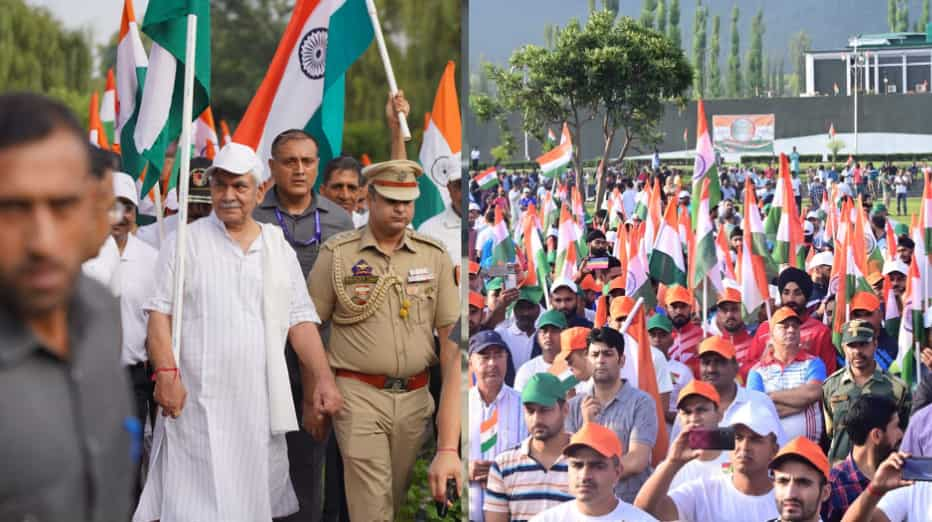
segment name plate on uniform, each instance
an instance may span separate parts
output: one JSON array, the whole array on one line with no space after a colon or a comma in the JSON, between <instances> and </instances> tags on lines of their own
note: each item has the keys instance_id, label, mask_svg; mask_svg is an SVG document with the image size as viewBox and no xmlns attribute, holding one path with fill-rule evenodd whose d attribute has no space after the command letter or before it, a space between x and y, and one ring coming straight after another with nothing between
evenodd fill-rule
<instances>
[{"instance_id":1,"label":"name plate on uniform","mask_svg":"<svg viewBox=\"0 0 932 522\"><path fill-rule=\"evenodd\" d=\"M429 281L434 279L434 275L430 271L428 268L416 268L409 270L407 283L415 283Z\"/></svg>"},{"instance_id":2,"label":"name plate on uniform","mask_svg":"<svg viewBox=\"0 0 932 522\"><path fill-rule=\"evenodd\" d=\"M363 284L365 283L369 284L378 282L380 276L368 275L357 275L355 276L347 276L343 278L343 285Z\"/></svg>"}]
</instances>

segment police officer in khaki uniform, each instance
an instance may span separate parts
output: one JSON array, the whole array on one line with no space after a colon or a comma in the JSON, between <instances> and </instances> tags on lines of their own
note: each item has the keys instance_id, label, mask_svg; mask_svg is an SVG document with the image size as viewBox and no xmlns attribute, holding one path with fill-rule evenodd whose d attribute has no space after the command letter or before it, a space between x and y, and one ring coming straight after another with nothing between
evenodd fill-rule
<instances>
[{"instance_id":1,"label":"police officer in khaki uniform","mask_svg":"<svg viewBox=\"0 0 932 522\"><path fill-rule=\"evenodd\" d=\"M833 463L846 458L852 447L845 425L845 419L850 408L861 395L868 394L887 397L896 403L901 425L905 426L906 420L909 416L911 401L910 391L903 381L883 370L878 366L874 356L877 347L875 330L869 321L856 319L845 323L842 332L842 345L847 364L828 377L823 384L823 410L827 435L832 443L828 453L829 460Z\"/></svg>"},{"instance_id":2,"label":"police officer in khaki uniform","mask_svg":"<svg viewBox=\"0 0 932 522\"><path fill-rule=\"evenodd\" d=\"M447 339L461 312L450 258L441 242L408 229L419 193L417 177L423 173L419 164L406 160L394 160L370 166L362 172L368 181L369 222L363 228L334 236L324 244L308 277L309 291L322 321L332 321L328 356L344 401L344 409L331 420L343 455L345 484L351 521L391 521L402 505L417 453L428 431L434 405L428 390L428 368L439 360L434 348L434 331L440 339L439 359L443 375L438 417L437 451L428 473L434 499L444 499L446 479L455 478L461 489L461 465L457 450L460 433L460 397L461 365L458 347Z\"/></svg>"}]
</instances>

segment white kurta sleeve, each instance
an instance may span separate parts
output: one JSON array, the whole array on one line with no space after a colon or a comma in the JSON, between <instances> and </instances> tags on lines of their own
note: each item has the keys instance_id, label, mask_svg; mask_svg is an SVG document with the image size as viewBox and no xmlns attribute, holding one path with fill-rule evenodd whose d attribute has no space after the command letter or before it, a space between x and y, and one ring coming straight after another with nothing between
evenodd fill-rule
<instances>
[{"instance_id":1,"label":"white kurta sleeve","mask_svg":"<svg viewBox=\"0 0 932 522\"><path fill-rule=\"evenodd\" d=\"M150 287L153 292L143 305L145 311L153 311L165 314L171 314L172 310L176 241L174 233L162 242L155 268L154 280Z\"/></svg>"},{"instance_id":2,"label":"white kurta sleeve","mask_svg":"<svg viewBox=\"0 0 932 522\"><path fill-rule=\"evenodd\" d=\"M303 322L310 322L320 325L321 321L308 292L307 285L302 273L297 257L293 249L288 248L287 258L286 262L289 268L289 275L291 290L291 299L289 311L289 328L294 326Z\"/></svg>"}]
</instances>

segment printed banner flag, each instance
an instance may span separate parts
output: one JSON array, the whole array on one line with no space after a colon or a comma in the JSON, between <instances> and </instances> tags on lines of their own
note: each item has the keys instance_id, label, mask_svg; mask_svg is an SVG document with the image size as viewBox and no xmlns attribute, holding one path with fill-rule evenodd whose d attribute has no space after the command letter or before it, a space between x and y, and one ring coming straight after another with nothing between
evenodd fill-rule
<instances>
[{"instance_id":1,"label":"printed banner flag","mask_svg":"<svg viewBox=\"0 0 932 522\"><path fill-rule=\"evenodd\" d=\"M750 154L763 153L772 153L775 134L775 114L757 114L755 115L713 115L713 135L715 146L715 150L721 153Z\"/></svg>"}]
</instances>

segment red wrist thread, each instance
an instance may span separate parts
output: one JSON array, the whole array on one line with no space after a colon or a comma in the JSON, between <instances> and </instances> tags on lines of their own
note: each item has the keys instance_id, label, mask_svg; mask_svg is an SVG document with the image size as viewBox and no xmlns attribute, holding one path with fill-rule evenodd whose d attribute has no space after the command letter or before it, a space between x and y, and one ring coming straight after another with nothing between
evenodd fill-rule
<instances>
[{"instance_id":1,"label":"red wrist thread","mask_svg":"<svg viewBox=\"0 0 932 522\"><path fill-rule=\"evenodd\" d=\"M153 372L151 379L154 382L156 379L158 373L169 372L174 373L176 380L180 375L180 370L176 367L164 367L162 368L156 368Z\"/></svg>"}]
</instances>

